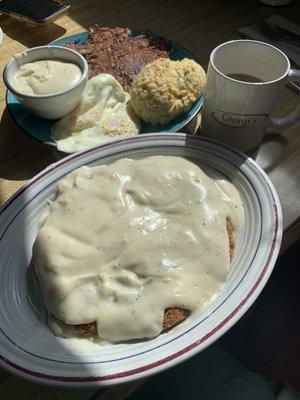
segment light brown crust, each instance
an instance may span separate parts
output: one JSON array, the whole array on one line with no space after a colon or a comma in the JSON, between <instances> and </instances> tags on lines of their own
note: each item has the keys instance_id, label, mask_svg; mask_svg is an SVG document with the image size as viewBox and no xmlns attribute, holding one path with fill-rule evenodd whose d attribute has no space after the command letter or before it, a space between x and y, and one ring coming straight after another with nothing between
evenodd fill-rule
<instances>
[{"instance_id":1,"label":"light brown crust","mask_svg":"<svg viewBox=\"0 0 300 400\"><path fill-rule=\"evenodd\" d=\"M93 336L97 334L97 325L95 321L93 322L84 324L74 325L74 328L76 332L82 336Z\"/></svg>"},{"instance_id":2,"label":"light brown crust","mask_svg":"<svg viewBox=\"0 0 300 400\"><path fill-rule=\"evenodd\" d=\"M163 321L163 331L170 329L184 321L190 314L191 312L190 310L178 307L173 307L165 310Z\"/></svg>"},{"instance_id":3,"label":"light brown crust","mask_svg":"<svg viewBox=\"0 0 300 400\"><path fill-rule=\"evenodd\" d=\"M229 249L230 261L232 261L234 253L235 245L234 235L234 231L233 226L231 221L227 216L226 221L226 226L228 235L229 245Z\"/></svg>"},{"instance_id":4,"label":"light brown crust","mask_svg":"<svg viewBox=\"0 0 300 400\"><path fill-rule=\"evenodd\" d=\"M162 331L168 330L183 322L190 314L190 310L184 308L178 307L172 307L165 310L163 321L163 327ZM96 322L91 322L91 323L75 325L74 328L76 332L82 336L88 337L89 336L93 336L97 335L97 326ZM234 252L235 244L234 238L233 225L228 217L226 220L226 226L228 235L229 245L229 250L230 260L232 260Z\"/></svg>"},{"instance_id":5,"label":"light brown crust","mask_svg":"<svg viewBox=\"0 0 300 400\"><path fill-rule=\"evenodd\" d=\"M178 307L173 307L165 310L163 321L163 331L170 329L184 321L190 314L190 310ZM74 326L75 331L82 336L93 336L97 334L97 325L95 321L90 323L77 325Z\"/></svg>"}]
</instances>

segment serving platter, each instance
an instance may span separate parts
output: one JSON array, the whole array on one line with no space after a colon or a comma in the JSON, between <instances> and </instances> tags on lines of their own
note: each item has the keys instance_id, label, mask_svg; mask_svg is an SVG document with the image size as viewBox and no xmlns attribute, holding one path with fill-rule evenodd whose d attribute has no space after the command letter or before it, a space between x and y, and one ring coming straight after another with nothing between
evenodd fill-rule
<instances>
[{"instance_id":1,"label":"serving platter","mask_svg":"<svg viewBox=\"0 0 300 400\"><path fill-rule=\"evenodd\" d=\"M282 236L282 222L281 209L277 194L269 178L253 160L234 149L198 136L172 133L153 133L113 141L83 152L73 154L50 166L32 179L0 208L0 365L12 372L38 382L61 386L83 387L106 386L144 377L161 371L185 360L199 352L216 340L230 328L251 306L265 285L276 261ZM123 344L82 346L69 339L60 339L51 333L32 300L37 295L28 284L28 272L30 268L33 243L37 232L39 219L46 209L49 199L53 197L57 182L70 172L83 165L107 164L124 157L139 158L159 154L186 157L215 176L226 177L237 187L243 200L245 209L245 225L237 239L236 250L230 274L220 294L214 303L204 314L188 318L185 322L154 339Z\"/></svg>"},{"instance_id":2,"label":"serving platter","mask_svg":"<svg viewBox=\"0 0 300 400\"><path fill-rule=\"evenodd\" d=\"M53 120L47 120L36 116L28 109L19 102L10 91L7 91L6 100L7 109L14 122L22 132L41 143L49 147L56 149L56 144L51 138L51 127L57 121ZM201 108L203 101L203 95L201 95L194 103L188 111L167 124L157 126L146 123L142 121L140 133L163 132L176 132L180 130L190 122L194 118ZM192 59L199 62L195 56L176 42L171 42L171 51L170 58L173 60L180 60L184 58ZM88 32L83 32L75 35L65 37L51 43L54 45L62 46L66 43L73 42L77 44L80 44L88 39ZM134 36L141 34L141 31L135 30L130 30L131 35Z\"/></svg>"}]
</instances>

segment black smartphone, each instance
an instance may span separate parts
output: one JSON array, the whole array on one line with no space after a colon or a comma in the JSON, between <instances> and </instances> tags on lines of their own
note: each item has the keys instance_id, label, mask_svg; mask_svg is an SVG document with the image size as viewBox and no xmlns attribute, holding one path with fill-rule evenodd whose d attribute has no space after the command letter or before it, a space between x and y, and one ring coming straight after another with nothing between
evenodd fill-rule
<instances>
[{"instance_id":1,"label":"black smartphone","mask_svg":"<svg viewBox=\"0 0 300 400\"><path fill-rule=\"evenodd\" d=\"M54 0L0 0L0 13L5 14L18 19L18 20L30 22L34 24L41 24L46 23L52 21L66 11L70 6L62 3L62 2Z\"/></svg>"}]
</instances>

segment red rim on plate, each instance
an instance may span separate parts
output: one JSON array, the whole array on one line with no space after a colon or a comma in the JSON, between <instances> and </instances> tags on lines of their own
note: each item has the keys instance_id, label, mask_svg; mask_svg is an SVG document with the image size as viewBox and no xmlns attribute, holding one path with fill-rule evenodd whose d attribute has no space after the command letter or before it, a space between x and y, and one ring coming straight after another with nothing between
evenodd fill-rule
<instances>
[{"instance_id":1,"label":"red rim on plate","mask_svg":"<svg viewBox=\"0 0 300 400\"><path fill-rule=\"evenodd\" d=\"M205 163L205 157L214 165L214 158L224 165L240 174L242 178L228 177L234 179L247 179L254 190L261 208L262 215L261 228L262 232L257 243L257 249L249 266L238 285L242 285L246 275L252 274L251 285L239 296L238 300L228 306L230 311L214 322L208 332L199 328L200 322L183 328L181 334L174 333L171 339L157 345L152 341L148 341L148 347L141 353L131 354L129 349L129 355L123 358L103 362L117 365L111 368L111 372L102 374L85 374L73 376L64 374L62 369L61 374L52 374L27 368L4 354L0 356L1 364L6 368L23 376L31 377L37 380L58 385L62 384L77 386L87 386L106 385L143 377L162 370L190 357L206 347L218 338L236 322L247 310L256 299L266 282L275 263L279 250L282 232L282 221L280 204L275 190L270 180L255 162L236 150L215 142L195 136L180 134L147 134L145 135L117 140L87 151L71 155L47 168L31 180L10 199L3 206L0 211L0 250L2 240L6 235L12 224L16 224L17 219L16 214L22 212L23 208L15 205L23 194L28 193L28 202L31 198L30 190L38 185L45 179L55 180L52 176L64 169L63 173L59 174L57 180L76 167L102 159L108 156L121 157L123 153L135 155L139 151L149 151L153 153L165 153L170 150L177 151L179 155L184 151L186 155L199 152L199 163ZM134 368L116 368L121 360L133 357L139 359L140 354L148 353L150 362L143 360ZM166 356L161 356L164 346L169 346L185 336L186 341L192 330L199 330L199 337L186 345L174 344L174 349L167 352ZM21 343L15 343L5 332L5 326L3 329L0 309L0 345L2 340L9 340L17 346L20 352L25 352L32 358L36 354L24 350ZM214 311L231 301L233 291ZM2 218L5 213L9 213L8 224L2 227ZM36 356L43 359L43 362L60 362L67 364L80 364L64 362ZM272 219L271 226L265 226L265 216ZM262 259L263 263L256 261L263 250ZM211 322L213 312L204 319ZM82 364L94 365L98 362L82 362Z\"/></svg>"}]
</instances>

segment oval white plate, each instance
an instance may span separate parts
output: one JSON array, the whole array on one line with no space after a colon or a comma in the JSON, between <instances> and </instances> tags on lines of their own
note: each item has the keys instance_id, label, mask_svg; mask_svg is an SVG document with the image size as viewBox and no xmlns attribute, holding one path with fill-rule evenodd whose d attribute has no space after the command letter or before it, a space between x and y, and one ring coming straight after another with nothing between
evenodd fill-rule
<instances>
[{"instance_id":1,"label":"oval white plate","mask_svg":"<svg viewBox=\"0 0 300 400\"><path fill-rule=\"evenodd\" d=\"M278 254L282 233L281 209L277 195L268 177L254 162L235 150L199 137L168 133L144 135L115 141L85 152L72 155L50 166L30 181L5 204L0 211L0 335L1 365L12 372L39 382L75 387L109 385L143 377L163 370L185 360L203 349L222 335L244 314L260 293L272 270ZM98 346L84 349L67 339L59 339L52 334L37 311L31 304L26 281L33 243L36 235L38 218L47 207L47 201L54 193L57 182L69 172L83 165L108 163L123 157L138 158L156 154L175 155L188 158L216 175L224 176L232 181L240 192L245 205L246 219L244 228L238 238L236 252L229 277L222 291L211 308L203 315L189 319L182 324L152 340L118 345Z\"/></svg>"}]
</instances>

